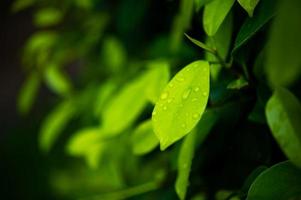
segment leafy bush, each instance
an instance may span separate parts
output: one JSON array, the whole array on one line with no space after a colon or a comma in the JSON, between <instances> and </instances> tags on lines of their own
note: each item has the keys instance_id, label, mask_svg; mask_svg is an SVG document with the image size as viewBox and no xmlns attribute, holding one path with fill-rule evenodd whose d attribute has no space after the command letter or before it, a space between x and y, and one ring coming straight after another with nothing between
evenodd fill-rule
<instances>
[{"instance_id":1,"label":"leafy bush","mask_svg":"<svg viewBox=\"0 0 301 200\"><path fill-rule=\"evenodd\" d=\"M44 100L38 97L39 87L46 86L51 92L50 109L42 123L38 140L40 149L50 157L55 151L78 159L66 159L64 165L54 167L48 177L52 189L58 198L87 199L213 199L282 200L298 198L301 194L301 107L300 103L301 45L301 2L297 0L185 0L177 1L123 0L119 1L99 0L54 1L17 0L12 8L16 12L31 6L34 10L33 22L37 28L25 45L22 63L28 76L21 89L17 106L22 114L28 114L34 102ZM83 159L87 165L81 165Z\"/></svg>"}]
</instances>

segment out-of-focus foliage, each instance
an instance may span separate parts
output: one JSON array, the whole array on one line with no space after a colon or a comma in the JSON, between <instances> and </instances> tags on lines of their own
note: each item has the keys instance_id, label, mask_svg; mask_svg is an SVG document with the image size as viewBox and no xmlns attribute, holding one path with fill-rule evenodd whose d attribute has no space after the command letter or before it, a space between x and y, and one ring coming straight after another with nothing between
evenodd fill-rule
<instances>
[{"instance_id":1,"label":"out-of-focus foliage","mask_svg":"<svg viewBox=\"0 0 301 200\"><path fill-rule=\"evenodd\" d=\"M44 156L54 159L57 154L64 158L59 164L51 165L45 180L56 199L111 200L124 199L236 199L276 199L297 198L301 191L301 141L300 130L301 110L300 106L301 38L301 4L299 0L182 0L178 1L124 0L117 1L105 0L66 0L62 1L42 0L16 0L11 9L16 12L31 8L33 14L33 23L37 28L24 45L22 63L27 76L20 91L18 106L20 113L28 115L35 102L44 102L39 93L39 87L48 90L50 100L45 102L47 111L41 124L37 143Z\"/></svg>"}]
</instances>

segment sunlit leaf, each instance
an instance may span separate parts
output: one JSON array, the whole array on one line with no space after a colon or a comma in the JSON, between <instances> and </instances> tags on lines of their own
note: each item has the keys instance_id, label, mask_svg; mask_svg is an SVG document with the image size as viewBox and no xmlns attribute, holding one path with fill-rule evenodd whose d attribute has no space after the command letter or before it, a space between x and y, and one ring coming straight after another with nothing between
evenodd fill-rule
<instances>
[{"instance_id":1,"label":"sunlit leaf","mask_svg":"<svg viewBox=\"0 0 301 200\"><path fill-rule=\"evenodd\" d=\"M178 174L175 186L176 191L178 195L181 200L184 200L186 195L188 184L189 186L189 176L191 168L193 156L194 156L196 134L197 134L196 130L194 129L193 131L186 136L181 146L180 151L178 158Z\"/></svg>"},{"instance_id":2,"label":"sunlit leaf","mask_svg":"<svg viewBox=\"0 0 301 200\"><path fill-rule=\"evenodd\" d=\"M300 38L301 30L301 11L300 13L301 5L301 1L295 0L280 1L279 10L277 17L275 19L271 28L270 37L267 45L266 64L266 68L267 76L269 81L272 86L287 86L295 82L299 77L301 73L301 57L299 53L301 48L301 36Z\"/></svg>"},{"instance_id":3,"label":"sunlit leaf","mask_svg":"<svg viewBox=\"0 0 301 200\"><path fill-rule=\"evenodd\" d=\"M67 100L61 103L55 108L50 113L43 122L41 126L39 140L39 145L41 149L45 152L48 152L55 142L73 116L75 111L75 106L72 101Z\"/></svg>"},{"instance_id":4,"label":"sunlit leaf","mask_svg":"<svg viewBox=\"0 0 301 200\"><path fill-rule=\"evenodd\" d=\"M72 85L69 79L66 74L65 75L59 67L60 66L52 65L48 65L45 72L45 80L49 88L58 94L65 96L71 93Z\"/></svg>"},{"instance_id":5,"label":"sunlit leaf","mask_svg":"<svg viewBox=\"0 0 301 200\"><path fill-rule=\"evenodd\" d=\"M246 20L240 29L235 40L234 49L233 47L232 54L235 52L245 44L260 30L272 19L275 14L275 10L274 8L276 4L274 0L260 0L260 2L253 17L251 18L247 18Z\"/></svg>"},{"instance_id":6,"label":"sunlit leaf","mask_svg":"<svg viewBox=\"0 0 301 200\"><path fill-rule=\"evenodd\" d=\"M266 170L259 175L255 180L251 186L248 192L247 200L287 200L297 196L301 194L301 170L297 168L289 162L287 161L285 162L279 163Z\"/></svg>"},{"instance_id":7,"label":"sunlit leaf","mask_svg":"<svg viewBox=\"0 0 301 200\"><path fill-rule=\"evenodd\" d=\"M238 0L239 4L245 9L250 17L254 16L253 15L254 10L255 8L259 2L259 0Z\"/></svg>"},{"instance_id":8,"label":"sunlit leaf","mask_svg":"<svg viewBox=\"0 0 301 200\"><path fill-rule=\"evenodd\" d=\"M63 14L59 9L51 8L47 8L39 10L35 13L34 20L35 25L38 26L42 27L45 26L50 26L58 24L62 19L63 18Z\"/></svg>"},{"instance_id":9,"label":"sunlit leaf","mask_svg":"<svg viewBox=\"0 0 301 200\"><path fill-rule=\"evenodd\" d=\"M41 80L40 82L40 79L39 74L36 72L32 72L27 78L25 82L23 84L19 94L18 101L18 109L20 113L24 114L28 113L32 106L34 102L37 95Z\"/></svg>"},{"instance_id":10,"label":"sunlit leaf","mask_svg":"<svg viewBox=\"0 0 301 200\"><path fill-rule=\"evenodd\" d=\"M148 120L144 122L137 127L132 136L132 145L134 154L141 155L145 154L151 151L159 145L159 142L153 131L152 127L152 123L151 120Z\"/></svg>"},{"instance_id":11,"label":"sunlit leaf","mask_svg":"<svg viewBox=\"0 0 301 200\"><path fill-rule=\"evenodd\" d=\"M142 75L131 82L127 84L122 88L120 90L115 96L111 97L111 100L103 110L102 115L103 124L102 125L106 133L113 135L118 134L122 131L130 126L139 115L141 113L147 102L145 93L145 89L147 82L147 78Z\"/></svg>"},{"instance_id":12,"label":"sunlit leaf","mask_svg":"<svg viewBox=\"0 0 301 200\"><path fill-rule=\"evenodd\" d=\"M277 88L272 96L269 100L266 106L266 115L268 124L271 130L274 137L280 146L282 150L285 154L293 163L301 168L301 122L301 105L297 98L291 93L287 90L283 88Z\"/></svg>"},{"instance_id":13,"label":"sunlit leaf","mask_svg":"<svg viewBox=\"0 0 301 200\"><path fill-rule=\"evenodd\" d=\"M230 11L235 1L236 0L215 0L205 5L203 16L203 25L204 29L207 34L207 35L212 36L216 33L227 15Z\"/></svg>"},{"instance_id":14,"label":"sunlit leaf","mask_svg":"<svg viewBox=\"0 0 301 200\"><path fill-rule=\"evenodd\" d=\"M169 70L169 64L165 61L153 61L149 63L148 68L149 66L148 74L148 79L149 79L148 83L146 87L146 95L149 100L153 103L156 103L162 91L167 84L170 77Z\"/></svg>"},{"instance_id":15,"label":"sunlit leaf","mask_svg":"<svg viewBox=\"0 0 301 200\"><path fill-rule=\"evenodd\" d=\"M152 119L155 133L160 141L160 145L161 151L165 149L176 141L180 139L191 131L200 119L204 111L207 104L209 92L209 64L205 61L195 61L184 68L179 72L175 76L169 83L163 91L159 99L156 104L152 115Z\"/></svg>"}]
</instances>

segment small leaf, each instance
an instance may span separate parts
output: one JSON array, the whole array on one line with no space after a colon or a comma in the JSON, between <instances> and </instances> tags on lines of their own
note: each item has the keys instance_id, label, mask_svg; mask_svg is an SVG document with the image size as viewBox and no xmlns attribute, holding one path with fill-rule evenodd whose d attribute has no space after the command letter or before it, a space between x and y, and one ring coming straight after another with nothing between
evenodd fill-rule
<instances>
[{"instance_id":1,"label":"small leaf","mask_svg":"<svg viewBox=\"0 0 301 200\"><path fill-rule=\"evenodd\" d=\"M259 0L238 0L239 4L245 9L250 17L254 16L253 15L254 10L255 8L259 2Z\"/></svg>"},{"instance_id":2,"label":"small leaf","mask_svg":"<svg viewBox=\"0 0 301 200\"><path fill-rule=\"evenodd\" d=\"M48 87L55 92L60 95L66 96L66 95L70 94L72 88L71 84L72 85L69 79L66 74L65 74L58 68L60 67L52 64L51 64L46 68L45 75L45 80L46 82Z\"/></svg>"},{"instance_id":3,"label":"small leaf","mask_svg":"<svg viewBox=\"0 0 301 200\"><path fill-rule=\"evenodd\" d=\"M247 86L248 86L248 82L246 81L244 77L240 77L240 78L235 80L231 82L227 85L227 89L234 89L238 90Z\"/></svg>"},{"instance_id":4,"label":"small leaf","mask_svg":"<svg viewBox=\"0 0 301 200\"><path fill-rule=\"evenodd\" d=\"M193 43L203 49L211 53L214 53L214 50L209 47L205 44L193 38L186 34L184 35Z\"/></svg>"},{"instance_id":5,"label":"small leaf","mask_svg":"<svg viewBox=\"0 0 301 200\"><path fill-rule=\"evenodd\" d=\"M86 128L77 132L70 140L67 145L67 149L66 149L69 154L73 156L83 156L85 157L88 164L91 168L97 168L101 159L101 155L104 149L105 145L105 141L103 139L104 135L103 137L101 130L98 128Z\"/></svg>"},{"instance_id":6,"label":"small leaf","mask_svg":"<svg viewBox=\"0 0 301 200\"><path fill-rule=\"evenodd\" d=\"M153 103L156 103L162 91L167 84L170 77L169 68L169 64L165 61L153 61L149 63L149 69L147 73L146 71L149 80L147 85L146 88L146 95L149 100Z\"/></svg>"},{"instance_id":7,"label":"small leaf","mask_svg":"<svg viewBox=\"0 0 301 200\"><path fill-rule=\"evenodd\" d=\"M301 170L297 168L289 162L285 161L277 164L266 170L259 175L255 180L251 186L248 192L247 200L287 200L297 196L301 194Z\"/></svg>"},{"instance_id":8,"label":"small leaf","mask_svg":"<svg viewBox=\"0 0 301 200\"><path fill-rule=\"evenodd\" d=\"M108 104L103 110L102 115L103 125L102 123L103 128L107 134L113 135L118 134L122 131L130 126L142 111L146 105L147 101L145 93L145 88L147 84L147 75L143 74L143 75L137 78L131 82L125 85L115 96L111 97L112 99Z\"/></svg>"},{"instance_id":9,"label":"small leaf","mask_svg":"<svg viewBox=\"0 0 301 200\"><path fill-rule=\"evenodd\" d=\"M63 16L62 12L58 9L52 8L44 8L46 9L42 9L37 12L34 17L34 22L36 26L42 27L55 25L59 23L62 20Z\"/></svg>"},{"instance_id":10,"label":"small leaf","mask_svg":"<svg viewBox=\"0 0 301 200\"><path fill-rule=\"evenodd\" d=\"M18 12L27 8L35 4L36 0L17 0L13 2L12 7L12 11L14 12Z\"/></svg>"},{"instance_id":11,"label":"small leaf","mask_svg":"<svg viewBox=\"0 0 301 200\"><path fill-rule=\"evenodd\" d=\"M296 165L301 168L301 123L300 125L301 117L301 107L300 103L296 97L291 93L287 90L283 88L277 88L272 96L269 100L266 106L266 115L268 124L271 130L274 137L287 157Z\"/></svg>"},{"instance_id":12,"label":"small leaf","mask_svg":"<svg viewBox=\"0 0 301 200\"><path fill-rule=\"evenodd\" d=\"M204 111L207 104L209 93L209 64L205 61L195 61L184 68L179 72L175 76L169 83L161 95L155 106L152 117L154 131L160 142L160 146L161 150L164 150L176 141L180 139L191 131L200 119Z\"/></svg>"},{"instance_id":13,"label":"small leaf","mask_svg":"<svg viewBox=\"0 0 301 200\"><path fill-rule=\"evenodd\" d=\"M189 186L189 179L190 169L191 167L194 154L195 146L196 130L194 130L186 136L181 146L180 151L178 158L178 174L175 186L176 191L178 195L181 200L184 200L186 195L188 184Z\"/></svg>"},{"instance_id":14,"label":"small leaf","mask_svg":"<svg viewBox=\"0 0 301 200\"><path fill-rule=\"evenodd\" d=\"M260 0L260 2L253 17L252 18L248 18L243 24L239 31L235 40L234 49L233 47L232 54L233 54L240 48L245 44L261 29L272 19L275 14L275 9L274 9L276 4L274 0Z\"/></svg>"},{"instance_id":15,"label":"small leaf","mask_svg":"<svg viewBox=\"0 0 301 200\"><path fill-rule=\"evenodd\" d=\"M159 143L159 142L154 133L152 128L152 124L151 120L147 120L138 126L135 130L132 136L132 145L134 154L141 155L148 153L154 149L155 148L156 148Z\"/></svg>"},{"instance_id":16,"label":"small leaf","mask_svg":"<svg viewBox=\"0 0 301 200\"><path fill-rule=\"evenodd\" d=\"M204 29L207 34L207 35L211 36L215 35L215 34L230 11L235 1L236 0L214 0L206 5L204 9L203 18L203 25Z\"/></svg>"},{"instance_id":17,"label":"small leaf","mask_svg":"<svg viewBox=\"0 0 301 200\"><path fill-rule=\"evenodd\" d=\"M38 73L36 72L32 72L27 78L27 79L20 90L19 96L18 99L18 109L21 114L27 114L31 108L36 97L40 86L40 78Z\"/></svg>"},{"instance_id":18,"label":"small leaf","mask_svg":"<svg viewBox=\"0 0 301 200\"><path fill-rule=\"evenodd\" d=\"M64 129L73 116L75 111L75 107L73 103L70 101L64 101L55 108L46 118L43 122L41 126L40 132L39 143L40 147L44 152L48 152L55 142L59 135Z\"/></svg>"},{"instance_id":19,"label":"small leaf","mask_svg":"<svg viewBox=\"0 0 301 200\"><path fill-rule=\"evenodd\" d=\"M274 21L271 28L270 37L267 45L266 62L265 64L268 81L270 82L271 86L288 86L297 81L300 76L301 72L301 55L300 57L301 39L300 35L301 33L301 11L301 1L297 0L288 0L284 1L280 1L278 14Z\"/></svg>"}]
</instances>

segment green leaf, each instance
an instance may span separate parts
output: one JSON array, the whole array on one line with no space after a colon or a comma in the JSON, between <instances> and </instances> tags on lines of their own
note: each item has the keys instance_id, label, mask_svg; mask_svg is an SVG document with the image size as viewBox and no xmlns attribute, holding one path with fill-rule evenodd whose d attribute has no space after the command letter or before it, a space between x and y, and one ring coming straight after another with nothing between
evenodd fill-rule
<instances>
[{"instance_id":1,"label":"green leaf","mask_svg":"<svg viewBox=\"0 0 301 200\"><path fill-rule=\"evenodd\" d=\"M240 48L244 45L261 29L272 19L275 14L275 8L274 10L275 5L275 1L273 0L260 0L260 2L253 17L252 18L248 18L243 24L239 31L239 32L236 37L234 47L232 51L232 55L233 54Z\"/></svg>"},{"instance_id":2,"label":"green leaf","mask_svg":"<svg viewBox=\"0 0 301 200\"><path fill-rule=\"evenodd\" d=\"M195 10L198 12L203 6L212 1L213 0L196 0L194 1L195 5Z\"/></svg>"},{"instance_id":3,"label":"green leaf","mask_svg":"<svg viewBox=\"0 0 301 200\"><path fill-rule=\"evenodd\" d=\"M270 37L267 45L266 64L266 71L269 82L272 86L288 86L297 81L300 76L301 72L301 58L300 54L301 44L301 36L300 38L301 30L301 11L300 13L301 5L301 1L297 0L287 0L281 2L279 6L279 11L277 15L271 28Z\"/></svg>"},{"instance_id":4,"label":"green leaf","mask_svg":"<svg viewBox=\"0 0 301 200\"><path fill-rule=\"evenodd\" d=\"M184 68L179 72L175 76L169 83L161 95L155 106L152 116L154 131L160 142L160 146L161 150L165 150L169 146L190 132L200 119L205 109L208 100L209 92L209 64L205 61L195 61Z\"/></svg>"},{"instance_id":5,"label":"green leaf","mask_svg":"<svg viewBox=\"0 0 301 200\"><path fill-rule=\"evenodd\" d=\"M104 136L99 128L86 128L77 132L70 140L67 145L67 149L66 149L68 153L69 154L73 156L83 156L85 157L88 164L91 168L97 168L101 159L101 156L106 145L104 139L103 141Z\"/></svg>"},{"instance_id":6,"label":"green leaf","mask_svg":"<svg viewBox=\"0 0 301 200\"><path fill-rule=\"evenodd\" d=\"M63 17L63 13L58 9L54 8L45 8L36 12L34 18L34 22L36 26L42 27L55 25L59 23L61 21Z\"/></svg>"},{"instance_id":7,"label":"green leaf","mask_svg":"<svg viewBox=\"0 0 301 200\"><path fill-rule=\"evenodd\" d=\"M248 192L247 200L287 200L293 197L295 197L301 194L301 170L297 168L289 162L285 161L277 164L266 170L258 176L251 186Z\"/></svg>"},{"instance_id":8,"label":"green leaf","mask_svg":"<svg viewBox=\"0 0 301 200\"><path fill-rule=\"evenodd\" d=\"M31 108L37 95L40 85L40 78L38 73L36 72L32 72L27 78L25 82L22 86L19 93L18 100L18 105L17 103L18 111L22 114L27 114Z\"/></svg>"},{"instance_id":9,"label":"green leaf","mask_svg":"<svg viewBox=\"0 0 301 200\"><path fill-rule=\"evenodd\" d=\"M259 0L238 0L239 4L245 9L250 17L254 16L253 15L254 10L255 8L259 2Z\"/></svg>"},{"instance_id":10,"label":"green leaf","mask_svg":"<svg viewBox=\"0 0 301 200\"><path fill-rule=\"evenodd\" d=\"M39 140L39 145L41 149L45 152L48 152L53 145L56 140L62 132L66 126L67 124L72 118L74 114L75 110L75 106L72 101L64 101L57 106L46 118L43 122L41 126Z\"/></svg>"},{"instance_id":11,"label":"green leaf","mask_svg":"<svg viewBox=\"0 0 301 200\"><path fill-rule=\"evenodd\" d=\"M208 46L202 42L199 41L193 38L186 34L184 35L193 43L199 47L211 53L214 53L214 49L212 49Z\"/></svg>"},{"instance_id":12,"label":"green leaf","mask_svg":"<svg viewBox=\"0 0 301 200\"><path fill-rule=\"evenodd\" d=\"M31 6L35 4L34 3L37 1L35 0L17 0L13 2L12 7L12 11L14 12L18 12Z\"/></svg>"},{"instance_id":13,"label":"green leaf","mask_svg":"<svg viewBox=\"0 0 301 200\"><path fill-rule=\"evenodd\" d=\"M117 85L116 83L112 81L109 81L101 85L100 86L97 93L96 98L94 105L94 112L95 116L101 116L101 114L104 108L109 101L111 96L112 96L117 87Z\"/></svg>"},{"instance_id":14,"label":"green leaf","mask_svg":"<svg viewBox=\"0 0 301 200\"><path fill-rule=\"evenodd\" d=\"M153 131L152 126L152 122L151 120L147 120L139 125L135 130L133 134L131 139L132 141L132 145L134 154L141 155L146 154L150 152L155 148L156 148L159 143L159 142Z\"/></svg>"},{"instance_id":15,"label":"green leaf","mask_svg":"<svg viewBox=\"0 0 301 200\"><path fill-rule=\"evenodd\" d=\"M246 81L244 77L241 76L241 77L231 82L227 85L227 89L234 89L238 90L247 86L248 86L248 82Z\"/></svg>"},{"instance_id":16,"label":"green leaf","mask_svg":"<svg viewBox=\"0 0 301 200\"><path fill-rule=\"evenodd\" d=\"M102 123L103 128L107 134L114 135L118 134L130 126L143 110L147 103L145 92L145 88L147 84L147 75L143 74L143 75L137 78L131 82L125 85L115 96L111 97L111 100L103 110L102 115L103 125Z\"/></svg>"},{"instance_id":17,"label":"green leaf","mask_svg":"<svg viewBox=\"0 0 301 200\"><path fill-rule=\"evenodd\" d=\"M60 95L66 96L66 95L70 94L70 93L72 89L72 85L69 79L66 74L65 74L58 68L60 67L52 64L51 64L46 68L45 73L45 80L48 87L53 91Z\"/></svg>"},{"instance_id":18,"label":"green leaf","mask_svg":"<svg viewBox=\"0 0 301 200\"><path fill-rule=\"evenodd\" d=\"M301 168L301 122L301 107L300 103L296 97L291 93L287 90L283 88L277 88L272 96L269 100L266 106L266 115L268 124L271 130L274 137L280 146L282 150L285 154L293 163Z\"/></svg>"},{"instance_id":19,"label":"green leaf","mask_svg":"<svg viewBox=\"0 0 301 200\"><path fill-rule=\"evenodd\" d=\"M258 167L252 171L250 175L248 176L243 185L241 189L241 191L247 194L249 189L250 189L251 186L255 179L264 171L268 169L268 167L264 166L260 166Z\"/></svg>"},{"instance_id":20,"label":"green leaf","mask_svg":"<svg viewBox=\"0 0 301 200\"><path fill-rule=\"evenodd\" d=\"M181 146L178 158L178 175L176 180L175 189L177 193L177 194L181 200L184 200L186 195L188 184L189 186L189 179L190 169L191 167L194 154L195 146L196 130L194 130L186 136Z\"/></svg>"},{"instance_id":21,"label":"green leaf","mask_svg":"<svg viewBox=\"0 0 301 200\"><path fill-rule=\"evenodd\" d=\"M203 25L204 29L207 34L207 35L212 36L216 33L224 20L231 9L235 1L236 0L213 0L213 1L207 4L204 9L203 18Z\"/></svg>"},{"instance_id":22,"label":"green leaf","mask_svg":"<svg viewBox=\"0 0 301 200\"><path fill-rule=\"evenodd\" d=\"M153 61L148 64L149 70L146 72L149 80L146 89L146 95L149 100L153 103L156 103L162 91L167 84L170 77L169 68L169 64L165 61Z\"/></svg>"}]
</instances>

